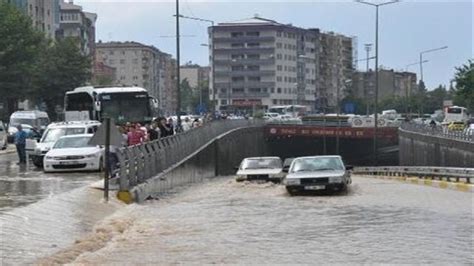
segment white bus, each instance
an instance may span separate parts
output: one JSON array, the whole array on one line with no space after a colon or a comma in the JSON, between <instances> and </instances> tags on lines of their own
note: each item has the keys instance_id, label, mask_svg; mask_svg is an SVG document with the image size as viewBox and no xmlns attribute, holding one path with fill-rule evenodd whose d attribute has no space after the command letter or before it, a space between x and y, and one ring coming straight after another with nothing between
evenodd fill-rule
<instances>
[{"instance_id":1,"label":"white bus","mask_svg":"<svg viewBox=\"0 0 474 266\"><path fill-rule=\"evenodd\" d=\"M281 115L289 115L293 117L300 117L304 115L308 112L308 107L303 105L283 105L279 106L270 106L267 112L270 113L277 113Z\"/></svg>"},{"instance_id":2,"label":"white bus","mask_svg":"<svg viewBox=\"0 0 474 266\"><path fill-rule=\"evenodd\" d=\"M453 122L462 122L466 123L470 118L467 108L463 107L455 106L450 106L452 107L447 107L445 113L445 117L443 123L447 124Z\"/></svg>"},{"instance_id":3,"label":"white bus","mask_svg":"<svg viewBox=\"0 0 474 266\"><path fill-rule=\"evenodd\" d=\"M65 121L95 120L101 121L105 117L109 117L115 120L116 124L123 124L127 122L138 122L143 123L150 122L153 118L155 109L158 109L158 103L155 98L150 97L148 93L145 89L138 87L99 87L88 86L76 88L72 91L66 92L65 99Z\"/></svg>"}]
</instances>

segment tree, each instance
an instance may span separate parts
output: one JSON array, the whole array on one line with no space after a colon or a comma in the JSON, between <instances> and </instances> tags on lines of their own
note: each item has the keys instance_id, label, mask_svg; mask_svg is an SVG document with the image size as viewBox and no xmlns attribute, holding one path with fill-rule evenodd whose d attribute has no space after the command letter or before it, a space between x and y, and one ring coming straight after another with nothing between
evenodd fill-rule
<instances>
[{"instance_id":1,"label":"tree","mask_svg":"<svg viewBox=\"0 0 474 266\"><path fill-rule=\"evenodd\" d=\"M454 79L456 83L454 90L454 104L466 107L472 111L474 111L474 60L468 60L468 63L456 68L456 71Z\"/></svg>"},{"instance_id":2,"label":"tree","mask_svg":"<svg viewBox=\"0 0 474 266\"><path fill-rule=\"evenodd\" d=\"M30 18L22 13L16 8L10 4L0 1L0 94L1 96L0 101L6 111L3 112L5 117L16 109L18 100L25 98L32 82L31 78L34 70L33 65L37 61L42 49L45 45L45 39L44 34L34 29Z\"/></svg>"},{"instance_id":3,"label":"tree","mask_svg":"<svg viewBox=\"0 0 474 266\"><path fill-rule=\"evenodd\" d=\"M48 114L52 120L57 119L56 106L62 106L65 92L73 89L84 84L90 77L90 72L91 66L90 59L86 56L82 55L75 38L65 38L46 48L42 55L35 66L35 74L34 81L35 85L31 91L31 95L46 104Z\"/></svg>"}]
</instances>

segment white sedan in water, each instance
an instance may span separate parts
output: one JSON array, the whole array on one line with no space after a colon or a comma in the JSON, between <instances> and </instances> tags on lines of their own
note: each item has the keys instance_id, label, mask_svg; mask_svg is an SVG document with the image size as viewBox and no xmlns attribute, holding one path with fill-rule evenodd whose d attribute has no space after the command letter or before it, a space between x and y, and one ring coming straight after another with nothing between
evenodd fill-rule
<instances>
[{"instance_id":1,"label":"white sedan in water","mask_svg":"<svg viewBox=\"0 0 474 266\"><path fill-rule=\"evenodd\" d=\"M79 135L74 135L64 136L58 139L52 148L45 155L43 163L45 172L83 171L100 171L103 167L104 149L99 146L91 145L87 144L93 135L91 134L81 134Z\"/></svg>"},{"instance_id":2,"label":"white sedan in water","mask_svg":"<svg viewBox=\"0 0 474 266\"><path fill-rule=\"evenodd\" d=\"M280 183L284 176L282 169L282 160L278 157L251 157L249 158L245 158L241 163L236 174L237 175L236 180L237 182L259 180L266 181L270 181L276 183Z\"/></svg>"}]
</instances>

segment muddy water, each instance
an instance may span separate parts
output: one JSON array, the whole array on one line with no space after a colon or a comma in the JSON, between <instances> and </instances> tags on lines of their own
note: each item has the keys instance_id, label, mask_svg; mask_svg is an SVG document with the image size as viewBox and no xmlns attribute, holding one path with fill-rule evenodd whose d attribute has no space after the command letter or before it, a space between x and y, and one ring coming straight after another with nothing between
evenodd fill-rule
<instances>
[{"instance_id":1,"label":"muddy water","mask_svg":"<svg viewBox=\"0 0 474 266\"><path fill-rule=\"evenodd\" d=\"M233 182L231 178L221 178L196 185L162 199L141 205L132 205L119 211L111 217L103 228L82 240L86 242L99 243L95 249L87 248L93 245L76 245L55 256L47 258L41 262L69 262L91 264L134 264L139 263L168 264L183 263L187 264L220 263L254 264L376 263L473 263L473 194L395 182L354 177L354 183L347 194L315 197L289 197L281 186L264 184L242 184ZM107 237L96 240L105 230ZM72 254L80 254L74 261Z\"/></svg>"}]
</instances>

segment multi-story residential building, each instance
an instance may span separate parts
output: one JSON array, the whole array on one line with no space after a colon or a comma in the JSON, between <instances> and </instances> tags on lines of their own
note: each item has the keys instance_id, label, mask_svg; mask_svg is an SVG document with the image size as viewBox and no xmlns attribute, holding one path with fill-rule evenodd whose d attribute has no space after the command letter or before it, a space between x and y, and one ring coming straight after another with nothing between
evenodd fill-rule
<instances>
[{"instance_id":1,"label":"multi-story residential building","mask_svg":"<svg viewBox=\"0 0 474 266\"><path fill-rule=\"evenodd\" d=\"M97 18L97 14L82 11L82 7L74 4L72 0L68 2L60 2L60 25L59 29L56 34L57 38L72 37L77 38L81 50L84 55L88 55L93 56L95 47L95 25Z\"/></svg>"},{"instance_id":2,"label":"multi-story residential building","mask_svg":"<svg viewBox=\"0 0 474 266\"><path fill-rule=\"evenodd\" d=\"M210 67L205 67L195 64L187 64L180 67L180 77L181 81L186 80L187 80L190 86L190 87L195 89L199 87L203 82L209 81L210 69Z\"/></svg>"},{"instance_id":3,"label":"multi-story residential building","mask_svg":"<svg viewBox=\"0 0 474 266\"><path fill-rule=\"evenodd\" d=\"M381 100L395 96L402 97L408 97L418 90L416 73L408 72L398 72L391 69L379 69L379 87L378 98ZM373 98L375 89L375 72L371 70L368 72L362 72L360 71L354 72L352 86L351 88L354 95L359 98Z\"/></svg>"},{"instance_id":4,"label":"multi-story residential building","mask_svg":"<svg viewBox=\"0 0 474 266\"><path fill-rule=\"evenodd\" d=\"M322 111L331 110L335 110L339 99L340 101L344 96L346 89L349 84L353 74L354 69L353 58L356 49L354 45L355 38L329 32L325 33L324 32L320 34L319 72L317 97L318 101L318 109Z\"/></svg>"},{"instance_id":5,"label":"multi-story residential building","mask_svg":"<svg viewBox=\"0 0 474 266\"><path fill-rule=\"evenodd\" d=\"M209 28L211 64L215 72L215 89L211 81L211 92L216 89L217 101L217 107L222 110L254 109L256 106L265 109L273 105L284 105L295 104L304 105L313 110L319 108L317 102L335 103L337 83L346 77L351 78L352 60L352 53L351 38L344 39L340 37L341 47L334 52L327 46L333 44L324 36L333 34L321 34L318 29L305 29L258 17L227 23L220 23L216 26ZM319 73L324 69L333 68L327 65L337 62L337 71ZM324 77L331 80L331 86L320 80ZM324 92L319 92L319 86L323 86ZM325 59L331 55L335 59ZM316 98L324 96L324 100Z\"/></svg>"},{"instance_id":6,"label":"multi-story residential building","mask_svg":"<svg viewBox=\"0 0 474 266\"><path fill-rule=\"evenodd\" d=\"M310 108L314 108L316 87L316 53L317 33L289 25L285 25L272 20L255 17L250 19L226 23L221 23L210 29L211 38L211 64L215 69L215 83L218 108L222 110L248 110L257 107L265 109L273 105L292 104L299 104L306 105Z\"/></svg>"},{"instance_id":7,"label":"multi-story residential building","mask_svg":"<svg viewBox=\"0 0 474 266\"><path fill-rule=\"evenodd\" d=\"M32 20L33 26L39 30L43 31L48 38L54 39L56 31L59 27L60 2L61 0L0 0L14 5L20 10L24 13L28 15Z\"/></svg>"},{"instance_id":8,"label":"multi-story residential building","mask_svg":"<svg viewBox=\"0 0 474 266\"><path fill-rule=\"evenodd\" d=\"M137 42L111 42L103 43L99 41L96 45L96 60L116 69L115 79L115 83L119 85L133 85L142 87L148 90L151 95L160 101L162 111L173 113L176 109L176 97L177 99L176 86L174 80L176 69L175 62L170 55L160 51L156 47L142 44Z\"/></svg>"}]
</instances>

